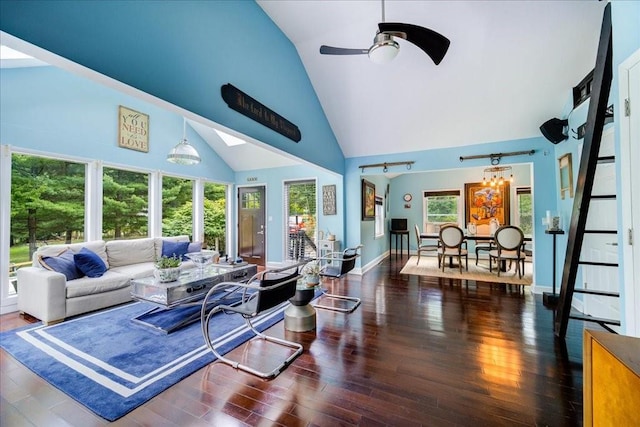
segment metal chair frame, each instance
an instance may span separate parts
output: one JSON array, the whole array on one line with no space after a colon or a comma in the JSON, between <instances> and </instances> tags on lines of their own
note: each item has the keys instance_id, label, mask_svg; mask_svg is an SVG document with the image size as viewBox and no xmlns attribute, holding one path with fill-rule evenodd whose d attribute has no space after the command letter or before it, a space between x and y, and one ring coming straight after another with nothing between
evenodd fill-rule
<instances>
[{"instance_id":1,"label":"metal chair frame","mask_svg":"<svg viewBox=\"0 0 640 427\"><path fill-rule=\"evenodd\" d=\"M202 333L206 344L218 360L233 367L267 379L274 378L298 357L303 351L303 346L299 343L267 335L257 330L252 324L251 319L262 313L275 309L295 295L297 282L300 277L297 265L259 272L245 283L229 282L221 282L209 290L203 301L201 312L201 323ZM261 371L255 368L230 359L224 356L217 350L209 333L209 324L213 315L221 312L240 315L244 318L246 324L255 336L250 340L262 339L293 350L293 353L271 371ZM222 304L216 305L207 312L208 301L213 294L225 288L235 288L238 292L242 291L242 298L239 304L231 306ZM295 272L290 274L284 273L295 268ZM272 274L276 278L269 278Z\"/></svg>"},{"instance_id":2,"label":"metal chair frame","mask_svg":"<svg viewBox=\"0 0 640 427\"><path fill-rule=\"evenodd\" d=\"M328 269L329 264L325 264L319 274L324 277L330 277L333 279L339 279L353 269L355 265L355 261L360 255L359 251L362 247L361 244L354 248L347 248L341 252L333 252L325 256L317 259L331 263L340 262L340 271L336 274L332 274L328 273ZM356 297L329 293L324 288L320 287L322 293L313 307L345 313L353 312L361 303L361 299ZM333 299L343 301L352 302L353 304L345 308L336 307L328 305L322 304L322 298L327 299Z\"/></svg>"}]
</instances>

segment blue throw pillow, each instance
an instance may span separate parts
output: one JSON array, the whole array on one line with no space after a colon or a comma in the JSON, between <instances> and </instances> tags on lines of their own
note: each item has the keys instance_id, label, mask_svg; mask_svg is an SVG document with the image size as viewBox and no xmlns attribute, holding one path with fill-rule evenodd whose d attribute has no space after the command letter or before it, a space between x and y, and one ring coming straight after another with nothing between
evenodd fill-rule
<instances>
[{"instance_id":1,"label":"blue throw pillow","mask_svg":"<svg viewBox=\"0 0 640 427\"><path fill-rule=\"evenodd\" d=\"M163 240L162 253L160 255L170 257L176 257L182 259L185 254L187 253L190 242L189 241L179 242L174 242L166 240Z\"/></svg>"},{"instance_id":2,"label":"blue throw pillow","mask_svg":"<svg viewBox=\"0 0 640 427\"><path fill-rule=\"evenodd\" d=\"M193 242L189 244L187 248L187 253L201 252L202 250L202 242ZM183 261L187 261L188 257L185 255L182 256Z\"/></svg>"},{"instance_id":3,"label":"blue throw pillow","mask_svg":"<svg viewBox=\"0 0 640 427\"><path fill-rule=\"evenodd\" d=\"M105 263L96 253L84 247L79 252L74 255L75 264L78 269L87 276L91 278L101 277L107 270Z\"/></svg>"},{"instance_id":4,"label":"blue throw pillow","mask_svg":"<svg viewBox=\"0 0 640 427\"><path fill-rule=\"evenodd\" d=\"M66 250L55 256L50 256L40 257L39 260L40 264L47 270L54 271L64 274L67 280L73 280L82 277L83 273L77 269L74 259L74 253L70 250Z\"/></svg>"}]
</instances>

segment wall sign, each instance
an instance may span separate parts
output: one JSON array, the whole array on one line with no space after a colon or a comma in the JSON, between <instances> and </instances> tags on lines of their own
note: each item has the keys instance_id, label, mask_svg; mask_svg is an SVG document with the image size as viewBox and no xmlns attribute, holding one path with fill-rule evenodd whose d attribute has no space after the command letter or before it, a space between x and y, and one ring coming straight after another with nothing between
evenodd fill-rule
<instances>
[{"instance_id":1,"label":"wall sign","mask_svg":"<svg viewBox=\"0 0 640 427\"><path fill-rule=\"evenodd\" d=\"M118 146L124 148L145 152L149 152L149 116L123 106L119 106L118 117Z\"/></svg>"},{"instance_id":2,"label":"wall sign","mask_svg":"<svg viewBox=\"0 0 640 427\"><path fill-rule=\"evenodd\" d=\"M322 187L323 205L323 215L336 215L336 185L325 185Z\"/></svg>"},{"instance_id":3,"label":"wall sign","mask_svg":"<svg viewBox=\"0 0 640 427\"><path fill-rule=\"evenodd\" d=\"M250 118L275 131L296 142L301 141L301 133L297 126L256 100L229 83L221 86L221 94L223 99L230 108Z\"/></svg>"}]
</instances>

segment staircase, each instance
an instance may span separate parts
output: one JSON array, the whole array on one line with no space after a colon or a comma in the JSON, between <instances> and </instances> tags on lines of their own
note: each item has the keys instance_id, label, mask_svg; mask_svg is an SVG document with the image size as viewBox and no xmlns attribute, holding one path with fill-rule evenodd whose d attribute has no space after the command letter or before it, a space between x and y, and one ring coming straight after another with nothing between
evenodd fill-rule
<instances>
[{"instance_id":1,"label":"staircase","mask_svg":"<svg viewBox=\"0 0 640 427\"><path fill-rule=\"evenodd\" d=\"M568 238L567 248L554 327L555 336L565 338L569 319L573 319L598 323L606 329L613 332L610 326L620 324L620 320L599 318L572 312L571 307L574 293L578 293L615 298L619 297L619 293L615 292L576 288L575 283L579 265L589 265L604 268L618 268L617 263L581 261L580 258L585 234L617 234L617 230L586 229L589 206L592 201L605 200L615 200L616 195L592 195L595 174L598 164L609 163L616 160L611 156L599 157L600 148L607 110L607 105L612 79L612 49L611 4L605 7L595 67L582 154L580 165Z\"/></svg>"}]
</instances>

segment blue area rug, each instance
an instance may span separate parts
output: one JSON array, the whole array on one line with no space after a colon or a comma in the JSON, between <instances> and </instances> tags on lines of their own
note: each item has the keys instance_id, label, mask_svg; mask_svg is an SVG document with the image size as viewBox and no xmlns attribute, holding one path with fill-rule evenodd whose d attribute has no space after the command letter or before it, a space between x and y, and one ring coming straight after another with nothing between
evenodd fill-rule
<instances>
[{"instance_id":1,"label":"blue area rug","mask_svg":"<svg viewBox=\"0 0 640 427\"><path fill-rule=\"evenodd\" d=\"M205 344L199 321L170 334L161 334L130 320L150 309L150 305L143 303L134 303L46 327L40 324L0 333L0 346L32 371L100 416L110 421L116 420L192 373L215 360L214 356ZM218 344L223 354L238 346L254 335L248 331L241 316L218 314L211 322L212 337L219 337ZM254 323L261 332L283 319L287 301L274 311L255 319Z\"/></svg>"}]
</instances>

